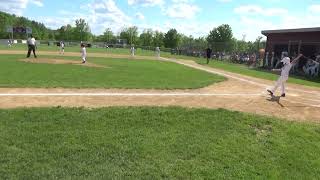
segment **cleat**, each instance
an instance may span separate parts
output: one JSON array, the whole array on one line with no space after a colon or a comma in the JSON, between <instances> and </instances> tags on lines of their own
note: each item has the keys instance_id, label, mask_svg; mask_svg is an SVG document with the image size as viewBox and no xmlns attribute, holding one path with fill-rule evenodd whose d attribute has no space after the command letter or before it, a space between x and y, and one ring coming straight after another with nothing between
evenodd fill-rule
<instances>
[{"instance_id":1,"label":"cleat","mask_svg":"<svg viewBox=\"0 0 320 180\"><path fill-rule=\"evenodd\" d=\"M267 90L271 96L273 96L273 92L271 90Z\"/></svg>"},{"instance_id":2,"label":"cleat","mask_svg":"<svg viewBox=\"0 0 320 180\"><path fill-rule=\"evenodd\" d=\"M286 97L285 93L284 93L280 96L282 97Z\"/></svg>"}]
</instances>

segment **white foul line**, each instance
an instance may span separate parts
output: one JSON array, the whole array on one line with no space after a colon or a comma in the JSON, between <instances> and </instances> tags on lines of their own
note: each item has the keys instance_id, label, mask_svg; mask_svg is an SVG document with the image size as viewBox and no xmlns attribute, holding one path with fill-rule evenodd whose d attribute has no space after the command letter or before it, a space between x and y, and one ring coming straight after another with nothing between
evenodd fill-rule
<instances>
[{"instance_id":1,"label":"white foul line","mask_svg":"<svg viewBox=\"0 0 320 180\"><path fill-rule=\"evenodd\" d=\"M291 100L284 99L284 101L285 101L296 104L301 104L308 107L313 107L320 108L320 105L319 104L315 105L316 104L310 104L302 102L295 101Z\"/></svg>"},{"instance_id":2,"label":"white foul line","mask_svg":"<svg viewBox=\"0 0 320 180\"><path fill-rule=\"evenodd\" d=\"M242 78L230 75L225 73L219 72L212 70L207 69L199 66L195 66L190 64L184 63L180 61L176 61L165 58L162 58L162 59L179 64L193 68L208 72L214 74L216 74L227 77L234 79L240 80L241 81L253 84L267 88L267 87L269 87L264 84L259 83L252 81Z\"/></svg>"},{"instance_id":3,"label":"white foul line","mask_svg":"<svg viewBox=\"0 0 320 180\"><path fill-rule=\"evenodd\" d=\"M225 93L221 94L217 93L171 93L18 93L1 93L0 96L3 97L8 97L29 96L111 96L109 97L116 96L142 96L159 96L163 97L168 96L260 96L263 94L233 94Z\"/></svg>"},{"instance_id":4,"label":"white foul line","mask_svg":"<svg viewBox=\"0 0 320 180\"><path fill-rule=\"evenodd\" d=\"M199 66L195 66L190 64L184 63L180 61L176 61L165 58L161 58L167 61L174 62L178 64L184 65L190 67L201 70L211 73L216 74L230 78L245 82L256 85L262 87L266 88L270 87L266 85L261 83L256 82L246 79L238 77L228 74L221 72L216 71L214 70L210 70ZM292 90L298 92L312 94L319 95L320 97L320 93L315 91L309 91L301 90L292 88L288 88L286 89Z\"/></svg>"}]
</instances>

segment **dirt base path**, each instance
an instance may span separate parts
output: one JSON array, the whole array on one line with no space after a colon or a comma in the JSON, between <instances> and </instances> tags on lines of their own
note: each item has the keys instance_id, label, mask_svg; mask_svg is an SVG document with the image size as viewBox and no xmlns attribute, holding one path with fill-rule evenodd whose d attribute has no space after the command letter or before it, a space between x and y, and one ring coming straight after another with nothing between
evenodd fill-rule
<instances>
[{"instance_id":1,"label":"dirt base path","mask_svg":"<svg viewBox=\"0 0 320 180\"><path fill-rule=\"evenodd\" d=\"M221 108L283 118L296 121L310 121L320 123L320 88L315 88L292 84L288 84L288 92L286 98L271 98L266 92L266 88L272 86L275 82L250 77L232 73L200 65L192 61L180 60L170 60L162 57L161 60L174 62L180 64L212 73L223 75L228 78L228 81L212 85L204 88L193 90L150 90L132 89L128 90L122 89L71 89L55 88L51 89L31 88L0 88L0 108L35 107L65 106L68 107L95 107L118 106L176 106L193 107L216 108ZM147 59L146 57L138 57L136 58ZM97 55L93 53L92 57Z\"/></svg>"},{"instance_id":2,"label":"dirt base path","mask_svg":"<svg viewBox=\"0 0 320 180\"><path fill-rule=\"evenodd\" d=\"M20 61L29 63L44 64L64 64L75 65L88 67L101 68L107 68L107 66L104 66L88 62L84 63L81 62L83 61L77 60L79 61L69 60L58 59L46 58L27 58L25 59L21 59Z\"/></svg>"},{"instance_id":3,"label":"dirt base path","mask_svg":"<svg viewBox=\"0 0 320 180\"><path fill-rule=\"evenodd\" d=\"M127 59L149 59L156 60L159 58L148 56L136 56L132 57L131 55L126 55L107 53L88 53L87 56L88 58L93 57L119 58L120 59L124 58ZM59 56L64 57L62 56L71 57L76 57L78 56L80 60L81 54L79 50L79 53L75 52L66 52L62 55L57 51L58 52L48 51L38 51L36 52L37 56L46 55L55 56ZM20 50L0 50L0 54L17 55L26 55L26 51ZM32 54L31 57L33 57Z\"/></svg>"}]
</instances>

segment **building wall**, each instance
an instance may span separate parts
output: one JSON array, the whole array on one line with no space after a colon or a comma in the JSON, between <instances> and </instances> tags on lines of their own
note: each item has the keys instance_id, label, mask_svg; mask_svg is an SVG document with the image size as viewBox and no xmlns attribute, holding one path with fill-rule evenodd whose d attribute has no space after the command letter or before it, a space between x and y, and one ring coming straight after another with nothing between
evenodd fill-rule
<instances>
[{"instance_id":1,"label":"building wall","mask_svg":"<svg viewBox=\"0 0 320 180\"><path fill-rule=\"evenodd\" d=\"M299 52L302 53L306 53L307 56L309 56L313 53L308 52L310 50L309 46L311 45L316 48L311 48L311 49L316 49L317 52L313 52L313 50L311 51L314 53L318 53L320 54L320 32L301 32L297 33L278 33L268 34L267 36L266 53L268 52L269 54L268 65L266 65L266 59L264 59L264 63L267 67L271 65L271 57L272 52L275 52L275 57L279 58L282 50L288 50L289 42L290 40L291 44L290 49L291 53L295 52L298 53L296 49L298 49L299 42L301 41L301 51L307 51L305 52ZM279 48L280 47L281 49L274 49L276 45ZM294 49L293 51L293 47L295 47Z\"/></svg>"},{"instance_id":2,"label":"building wall","mask_svg":"<svg viewBox=\"0 0 320 180\"><path fill-rule=\"evenodd\" d=\"M313 42L320 42L320 32L303 32L299 33L282 33L270 34L268 35L268 39L273 42L277 42L295 41L300 41L300 40L304 41Z\"/></svg>"},{"instance_id":3,"label":"building wall","mask_svg":"<svg viewBox=\"0 0 320 180\"><path fill-rule=\"evenodd\" d=\"M320 32L302 32L298 33L279 33L271 34L267 35L267 41L266 52L272 52L275 50L273 49L275 45L288 45L290 40L291 42L291 44L299 44L299 40L300 42L301 40L302 44L313 44L317 46L320 46Z\"/></svg>"}]
</instances>

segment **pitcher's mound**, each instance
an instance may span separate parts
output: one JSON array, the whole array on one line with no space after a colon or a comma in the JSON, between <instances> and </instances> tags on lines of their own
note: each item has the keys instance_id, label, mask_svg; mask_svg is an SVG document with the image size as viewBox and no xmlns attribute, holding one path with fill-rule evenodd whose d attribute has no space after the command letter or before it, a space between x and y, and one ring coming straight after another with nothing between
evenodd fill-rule
<instances>
[{"instance_id":1,"label":"pitcher's mound","mask_svg":"<svg viewBox=\"0 0 320 180\"><path fill-rule=\"evenodd\" d=\"M100 65L92 63L86 62L84 65L81 60L77 61L73 60L53 59L47 58L37 58L33 59L29 58L31 59L21 59L20 61L31 63L49 64L66 64L77 65L90 67L101 68L109 68L106 66Z\"/></svg>"}]
</instances>

